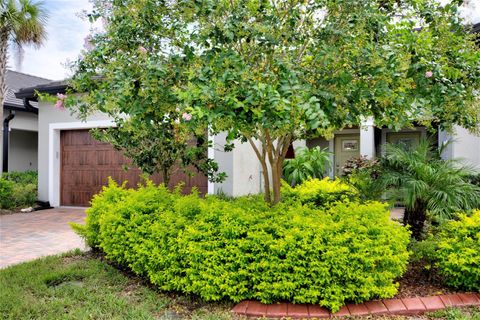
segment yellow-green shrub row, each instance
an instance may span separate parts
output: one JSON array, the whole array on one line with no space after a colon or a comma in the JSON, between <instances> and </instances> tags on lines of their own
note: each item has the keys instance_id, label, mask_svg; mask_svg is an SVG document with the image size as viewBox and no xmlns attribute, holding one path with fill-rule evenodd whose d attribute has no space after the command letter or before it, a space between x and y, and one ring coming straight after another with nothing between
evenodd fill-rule
<instances>
[{"instance_id":1,"label":"yellow-green shrub row","mask_svg":"<svg viewBox=\"0 0 480 320\"><path fill-rule=\"evenodd\" d=\"M407 230L389 219L389 211L383 204L376 202L363 204L356 202L330 204L328 210L303 205L299 202L289 201L270 209L260 197L247 197L229 201L221 200L216 197L199 198L196 194L185 196L170 192L162 186L157 187L149 183L137 191L127 190L112 183L93 199L92 207L88 211L87 226L81 230L91 245L104 251L110 259L128 266L138 274L148 277L152 283L164 290L195 294L206 300L230 299L236 302L246 299L256 299L266 303L289 301L296 303L316 303L336 311L347 301L359 302L375 298L392 297L398 288L394 280L403 274L407 266L409 234Z\"/></svg>"},{"instance_id":2,"label":"yellow-green shrub row","mask_svg":"<svg viewBox=\"0 0 480 320\"><path fill-rule=\"evenodd\" d=\"M436 249L433 253L433 259L440 272L444 277L447 284L458 289L480 291L480 210L475 210L471 216L464 215L460 215L458 221L451 221L444 224L440 229L436 239Z\"/></svg>"},{"instance_id":3,"label":"yellow-green shrub row","mask_svg":"<svg viewBox=\"0 0 480 320\"><path fill-rule=\"evenodd\" d=\"M331 180L327 177L321 180L319 179L309 179L297 186L293 188L285 182L282 185L282 196L285 201L298 201L303 204L312 205L316 207L326 207L336 202L347 202L353 200L359 200L360 195L356 189L340 180Z\"/></svg>"}]
</instances>

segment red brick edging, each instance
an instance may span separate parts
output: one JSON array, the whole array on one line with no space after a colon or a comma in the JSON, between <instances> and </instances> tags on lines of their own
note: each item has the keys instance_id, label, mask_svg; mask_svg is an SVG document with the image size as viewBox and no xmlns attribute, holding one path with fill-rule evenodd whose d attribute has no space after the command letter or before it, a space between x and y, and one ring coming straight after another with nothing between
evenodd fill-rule
<instances>
[{"instance_id":1,"label":"red brick edging","mask_svg":"<svg viewBox=\"0 0 480 320\"><path fill-rule=\"evenodd\" d=\"M326 309L317 305L282 303L266 305L255 301L243 301L238 304L232 309L232 313L249 317L284 318L326 318L348 316L387 315L416 315L449 307L480 306L480 293L464 293L462 294L454 294L424 297L420 297L396 299L390 299L371 301L360 304L349 304L343 307L337 312L333 314Z\"/></svg>"}]
</instances>

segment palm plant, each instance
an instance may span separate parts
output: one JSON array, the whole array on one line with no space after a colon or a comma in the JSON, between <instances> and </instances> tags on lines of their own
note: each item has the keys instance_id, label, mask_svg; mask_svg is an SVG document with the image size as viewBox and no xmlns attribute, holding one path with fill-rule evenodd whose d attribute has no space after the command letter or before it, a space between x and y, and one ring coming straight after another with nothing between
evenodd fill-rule
<instances>
[{"instance_id":1,"label":"palm plant","mask_svg":"<svg viewBox=\"0 0 480 320\"><path fill-rule=\"evenodd\" d=\"M284 178L290 185L294 186L310 178L323 178L328 168L331 164L330 152L323 150L319 147L312 148L297 148L295 158L286 160L283 167L283 174Z\"/></svg>"},{"instance_id":2,"label":"palm plant","mask_svg":"<svg viewBox=\"0 0 480 320\"><path fill-rule=\"evenodd\" d=\"M389 144L386 148L386 154L382 162L383 171L380 181L388 190L391 197L402 202L406 207L403 221L405 225L410 225L414 238L420 238L427 218L427 212L434 218L440 220L452 218L455 213L480 207L480 188L470 183L468 179L474 171L457 160L442 160L440 156L444 147L437 149L425 138L414 149L409 149L402 145Z\"/></svg>"},{"instance_id":3,"label":"palm plant","mask_svg":"<svg viewBox=\"0 0 480 320\"><path fill-rule=\"evenodd\" d=\"M34 2L30 0L1 0L0 3L0 119L3 119L3 107L6 91L5 77L8 60L8 47L11 42L18 48L20 53L23 45L29 45L40 46L46 38L46 32L45 28L47 15L41 2ZM0 150L2 150L3 143L2 132L0 129Z\"/></svg>"}]
</instances>

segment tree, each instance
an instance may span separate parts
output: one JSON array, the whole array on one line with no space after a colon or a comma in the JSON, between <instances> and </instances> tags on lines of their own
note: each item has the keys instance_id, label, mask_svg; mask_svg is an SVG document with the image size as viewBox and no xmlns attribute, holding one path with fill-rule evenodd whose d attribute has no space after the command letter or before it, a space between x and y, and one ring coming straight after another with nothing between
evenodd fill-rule
<instances>
[{"instance_id":1,"label":"tree","mask_svg":"<svg viewBox=\"0 0 480 320\"><path fill-rule=\"evenodd\" d=\"M46 37L45 24L46 26L47 14L43 7L42 3L29 0L2 0L0 4L0 119L3 124L3 107L6 91L6 85L5 81L8 58L8 49L10 42L20 48L24 45L33 45L38 47L42 44ZM3 150L3 130L0 130L0 150Z\"/></svg>"},{"instance_id":2,"label":"tree","mask_svg":"<svg viewBox=\"0 0 480 320\"><path fill-rule=\"evenodd\" d=\"M178 170L182 170L191 175L192 168L208 176L211 181L222 181L225 175L218 172L218 165L207 158L208 141L203 133L193 138L191 133L182 126L179 121L180 115L167 114L163 117L150 121L144 121L143 117L132 117L122 120L118 119L116 127L98 130L92 132L97 139L108 142L114 146L117 150L121 150L127 158L131 159L136 166L149 175L160 173L163 179L164 184L168 186L172 175Z\"/></svg>"},{"instance_id":3,"label":"tree","mask_svg":"<svg viewBox=\"0 0 480 320\"><path fill-rule=\"evenodd\" d=\"M198 126L193 130L189 130L191 115L179 109L175 97L168 89L176 83L177 72L164 67L148 49L156 45L154 36L143 42L129 43L137 29L125 29L121 18L112 16L112 7L108 1L92 0L95 11L86 16L92 21L102 19L105 27L110 28L110 24L119 23L117 31L124 35L115 39L116 44L110 47L107 42L111 39L108 34L102 33L86 37L85 44L84 58L75 65L77 72L71 83L74 92L89 93L80 95L69 94L56 96L58 108L69 107L84 119L91 112L100 111L109 115L115 120L116 127L103 130L94 131L95 137L111 144L128 158L146 174L160 173L166 186L175 170L182 170L188 174L204 173L213 182L224 181L225 174L218 171L218 165L208 157L207 152L210 141L206 138L207 128ZM43 99L49 99L48 95L43 95Z\"/></svg>"},{"instance_id":4,"label":"tree","mask_svg":"<svg viewBox=\"0 0 480 320\"><path fill-rule=\"evenodd\" d=\"M86 91L89 107L114 114L136 114L150 112L150 104L145 105L145 100L152 99L158 112L168 113L169 108L177 108L193 117L188 126L193 130L209 128L211 134L227 131L230 142L236 139L250 143L263 168L266 201L274 204L280 201L280 184L283 164L289 145L296 140L318 135L331 136L333 131L361 123L365 117L374 116L376 124L398 129L412 124L414 120L448 129L457 124L477 131L479 122L478 93L480 86L479 54L472 37L461 23L456 4L441 5L435 0L340 0L261 0L135 1L99 2L92 16L109 20L105 32L92 37L95 49L78 63L74 86L78 90ZM102 75L102 81L91 80L98 74Z\"/></svg>"},{"instance_id":5,"label":"tree","mask_svg":"<svg viewBox=\"0 0 480 320\"><path fill-rule=\"evenodd\" d=\"M475 171L465 166L458 160L442 160L440 156L442 151L433 146L427 139L423 139L413 150L401 145L387 144L385 157L381 161L380 177L376 180L385 190L389 190L388 194L392 199L399 200L406 206L403 223L411 226L412 234L417 240L421 237L428 212L434 219L441 220L450 219L457 213L468 211L480 207L480 187L474 185L469 182L469 178Z\"/></svg>"}]
</instances>

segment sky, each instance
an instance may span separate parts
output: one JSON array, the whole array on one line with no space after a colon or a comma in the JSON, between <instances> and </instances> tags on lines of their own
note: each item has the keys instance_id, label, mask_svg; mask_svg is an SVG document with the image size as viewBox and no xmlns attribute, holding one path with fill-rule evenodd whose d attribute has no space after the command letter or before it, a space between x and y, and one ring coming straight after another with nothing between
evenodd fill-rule
<instances>
[{"instance_id":1,"label":"sky","mask_svg":"<svg viewBox=\"0 0 480 320\"><path fill-rule=\"evenodd\" d=\"M16 64L13 59L10 59L9 67L15 70L42 77L53 80L61 80L66 78L71 74L69 69L64 66L68 61L76 60L83 48L84 38L89 34L90 26L89 22L81 19L78 15L84 10L88 10L91 6L88 0L43 0L45 6L49 14L47 27L48 37L46 43L39 50L28 47L24 47L25 53L20 70L16 68Z\"/></svg>"},{"instance_id":2,"label":"sky","mask_svg":"<svg viewBox=\"0 0 480 320\"><path fill-rule=\"evenodd\" d=\"M69 77L71 73L69 69L65 66L68 61L76 60L83 48L84 38L88 35L91 26L88 22L81 19L78 15L84 10L89 10L91 7L89 0L43 0L44 3L49 13L49 18L47 28L48 34L48 38L44 46L38 50L27 47L25 49L25 55L20 69L17 69L12 58L9 67L15 70L42 77L53 80L61 80ZM480 0L466 0L467 6L463 11L463 15L468 22L476 23L480 21ZM438 0L443 3L449 0Z\"/></svg>"}]
</instances>

